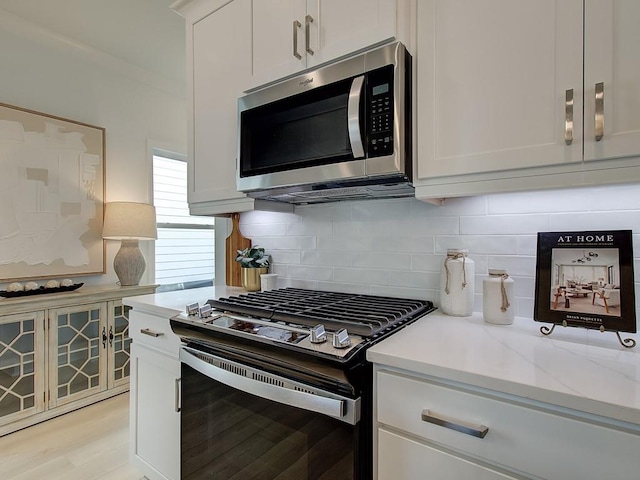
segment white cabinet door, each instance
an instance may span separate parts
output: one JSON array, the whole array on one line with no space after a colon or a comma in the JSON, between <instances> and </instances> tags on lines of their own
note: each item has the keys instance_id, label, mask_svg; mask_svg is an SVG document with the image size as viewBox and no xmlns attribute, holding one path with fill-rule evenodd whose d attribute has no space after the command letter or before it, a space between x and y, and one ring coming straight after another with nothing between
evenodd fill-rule
<instances>
[{"instance_id":1,"label":"white cabinet door","mask_svg":"<svg viewBox=\"0 0 640 480\"><path fill-rule=\"evenodd\" d=\"M516 478L490 469L409 439L379 428L378 432L379 446L378 469L378 480L410 480L423 479L454 480L503 480Z\"/></svg>"},{"instance_id":2,"label":"white cabinet door","mask_svg":"<svg viewBox=\"0 0 640 480\"><path fill-rule=\"evenodd\" d=\"M109 359L107 302L97 303L49 310L49 352L48 357L49 408L60 406L105 391L108 387L108 375L107 370Z\"/></svg>"},{"instance_id":3,"label":"white cabinet door","mask_svg":"<svg viewBox=\"0 0 640 480\"><path fill-rule=\"evenodd\" d=\"M43 394L45 390L45 365L44 310L26 313L0 316L0 426L2 426L45 410L45 403ZM0 435L8 432L0 430Z\"/></svg>"},{"instance_id":4,"label":"white cabinet door","mask_svg":"<svg viewBox=\"0 0 640 480\"><path fill-rule=\"evenodd\" d=\"M395 39L397 34L397 27L400 22L397 0L351 0L347 2L343 0L252 0L252 28L253 36L251 85L255 87L284 78L299 72L367 48L376 44Z\"/></svg>"},{"instance_id":5,"label":"white cabinet door","mask_svg":"<svg viewBox=\"0 0 640 480\"><path fill-rule=\"evenodd\" d=\"M253 200L236 191L237 123L237 99L248 84L251 70L251 49L250 0L234 0L192 25L192 35L188 44L193 56L189 60L192 70L192 97L189 102L193 107L193 114L189 121L192 138L188 167L188 198L192 212L210 214L245 211L253 208ZM197 206L208 202L217 202L224 205L216 210L215 205L207 205L206 209Z\"/></svg>"},{"instance_id":6,"label":"white cabinet door","mask_svg":"<svg viewBox=\"0 0 640 480\"><path fill-rule=\"evenodd\" d=\"M585 160L606 159L636 155L640 155L640 56L637 49L640 44L640 3L636 0L614 0L605 2L600 0L586 0L585 7L585 136L584 154ZM603 107L601 117L603 121L602 136L600 140L596 140L596 85L602 82Z\"/></svg>"},{"instance_id":7,"label":"white cabinet door","mask_svg":"<svg viewBox=\"0 0 640 480\"><path fill-rule=\"evenodd\" d=\"M366 48L381 42L393 40L396 36L396 0L351 0L347 2L343 0L307 0L307 13L313 21L309 22L310 42L310 47L314 54L307 52L307 66L312 67Z\"/></svg>"},{"instance_id":8,"label":"white cabinet door","mask_svg":"<svg viewBox=\"0 0 640 480\"><path fill-rule=\"evenodd\" d=\"M418 12L417 97L417 174L420 179L551 165L566 165L582 160L581 116L582 112L582 0L515 2L508 0L422 0L417 3ZM565 143L565 93L573 89L573 137L570 146Z\"/></svg>"},{"instance_id":9,"label":"white cabinet door","mask_svg":"<svg viewBox=\"0 0 640 480\"><path fill-rule=\"evenodd\" d=\"M110 389L123 386L128 388L130 372L130 349L131 339L129 335L129 315L132 307L123 305L121 300L108 302L108 336L109 346L108 369L108 388Z\"/></svg>"},{"instance_id":10,"label":"white cabinet door","mask_svg":"<svg viewBox=\"0 0 640 480\"><path fill-rule=\"evenodd\" d=\"M131 347L130 427L130 449L131 461L149 480L180 480L180 432L179 393L180 363L178 359L160 353L134 342Z\"/></svg>"},{"instance_id":11,"label":"white cabinet door","mask_svg":"<svg viewBox=\"0 0 640 480\"><path fill-rule=\"evenodd\" d=\"M307 56L305 49L305 21L306 9L305 0L252 0L252 67L251 80L252 86L258 86L293 74L306 68Z\"/></svg>"}]
</instances>

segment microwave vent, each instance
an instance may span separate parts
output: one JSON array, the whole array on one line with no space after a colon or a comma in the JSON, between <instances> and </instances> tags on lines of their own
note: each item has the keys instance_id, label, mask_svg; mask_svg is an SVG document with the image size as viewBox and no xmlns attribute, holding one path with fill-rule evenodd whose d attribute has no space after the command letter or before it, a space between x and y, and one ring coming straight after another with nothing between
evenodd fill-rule
<instances>
[{"instance_id":1,"label":"microwave vent","mask_svg":"<svg viewBox=\"0 0 640 480\"><path fill-rule=\"evenodd\" d=\"M261 199L299 205L340 201L386 198L397 198L414 196L414 187L408 182L401 182L391 181L392 182L369 185L345 186L339 185L331 186L325 185L305 188L299 187L294 187L290 189L278 189L255 192L250 192L249 196Z\"/></svg>"}]
</instances>

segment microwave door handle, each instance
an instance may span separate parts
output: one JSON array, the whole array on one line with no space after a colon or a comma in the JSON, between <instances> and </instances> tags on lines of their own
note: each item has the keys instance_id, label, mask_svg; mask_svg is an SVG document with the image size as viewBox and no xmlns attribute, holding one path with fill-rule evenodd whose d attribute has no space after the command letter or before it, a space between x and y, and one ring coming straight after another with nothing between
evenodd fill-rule
<instances>
[{"instance_id":1,"label":"microwave door handle","mask_svg":"<svg viewBox=\"0 0 640 480\"><path fill-rule=\"evenodd\" d=\"M354 78L351 86L348 101L348 108L347 112L348 116L348 130L351 147L354 158L364 158L364 150L360 125L360 102L362 94L362 89L364 82L364 76L360 76L355 78Z\"/></svg>"}]
</instances>

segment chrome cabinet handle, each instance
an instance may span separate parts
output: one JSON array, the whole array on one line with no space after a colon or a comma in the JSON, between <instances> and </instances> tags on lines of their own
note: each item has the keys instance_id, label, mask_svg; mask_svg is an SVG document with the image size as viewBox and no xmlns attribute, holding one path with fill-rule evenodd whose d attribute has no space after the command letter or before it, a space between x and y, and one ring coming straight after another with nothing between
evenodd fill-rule
<instances>
[{"instance_id":1,"label":"chrome cabinet handle","mask_svg":"<svg viewBox=\"0 0 640 480\"><path fill-rule=\"evenodd\" d=\"M176 378L175 381L175 412L178 413L181 411L181 397L180 393L181 391L180 386L181 382L181 378Z\"/></svg>"},{"instance_id":2,"label":"chrome cabinet handle","mask_svg":"<svg viewBox=\"0 0 640 480\"><path fill-rule=\"evenodd\" d=\"M573 138L573 116L574 98L574 94L573 89L568 89L565 93L565 141L566 145L571 145Z\"/></svg>"},{"instance_id":3,"label":"chrome cabinet handle","mask_svg":"<svg viewBox=\"0 0 640 480\"><path fill-rule=\"evenodd\" d=\"M159 337L164 335L164 333L162 332L157 332L152 330L148 328L144 328L140 330L140 333L146 335L153 337Z\"/></svg>"},{"instance_id":4,"label":"chrome cabinet handle","mask_svg":"<svg viewBox=\"0 0 640 480\"><path fill-rule=\"evenodd\" d=\"M298 51L298 41L297 30L301 27L301 23L297 20L293 20L293 56L298 59L302 58L299 52Z\"/></svg>"},{"instance_id":5,"label":"chrome cabinet handle","mask_svg":"<svg viewBox=\"0 0 640 480\"><path fill-rule=\"evenodd\" d=\"M310 15L306 15L305 20L305 51L311 55L314 55L314 51L310 48L310 25L313 21L313 19Z\"/></svg>"},{"instance_id":6,"label":"chrome cabinet handle","mask_svg":"<svg viewBox=\"0 0 640 480\"><path fill-rule=\"evenodd\" d=\"M604 134L604 82L600 82L595 84L595 140L599 141L603 138Z\"/></svg>"},{"instance_id":7,"label":"chrome cabinet handle","mask_svg":"<svg viewBox=\"0 0 640 480\"><path fill-rule=\"evenodd\" d=\"M364 157L364 150L360 128L360 102L362 89L364 81L364 76L360 76L353 79L349 95L347 108L348 124L348 133L352 151L354 158L360 158Z\"/></svg>"},{"instance_id":8,"label":"chrome cabinet handle","mask_svg":"<svg viewBox=\"0 0 640 480\"><path fill-rule=\"evenodd\" d=\"M488 427L481 425L472 425L465 422L446 418L441 416L437 416L429 411L428 409L422 410L422 420L426 422L441 426L447 428L479 438L484 438L488 431Z\"/></svg>"}]
</instances>

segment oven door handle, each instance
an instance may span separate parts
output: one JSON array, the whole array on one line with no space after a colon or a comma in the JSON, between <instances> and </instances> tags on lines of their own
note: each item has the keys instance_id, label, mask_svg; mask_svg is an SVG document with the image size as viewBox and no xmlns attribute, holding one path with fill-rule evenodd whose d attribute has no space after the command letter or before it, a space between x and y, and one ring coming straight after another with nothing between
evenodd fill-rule
<instances>
[{"instance_id":1,"label":"oven door handle","mask_svg":"<svg viewBox=\"0 0 640 480\"><path fill-rule=\"evenodd\" d=\"M184 347L180 349L180 361L204 375L237 390L276 402L304 409L309 411L326 415L340 420L350 424L355 424L359 420L358 415L348 415L348 413L358 411L358 401L347 398L331 398L312 393L292 389L268 383L234 373L214 365L194 355L189 348ZM237 365L241 370L246 367L224 359L220 359L231 365ZM205 353L196 352L202 356L211 356Z\"/></svg>"},{"instance_id":2,"label":"oven door handle","mask_svg":"<svg viewBox=\"0 0 640 480\"><path fill-rule=\"evenodd\" d=\"M355 78L354 78L349 92L347 113L348 117L348 133L352 151L354 158L364 158L364 150L360 125L360 105L362 93L362 89L364 82L364 76L360 76Z\"/></svg>"}]
</instances>

